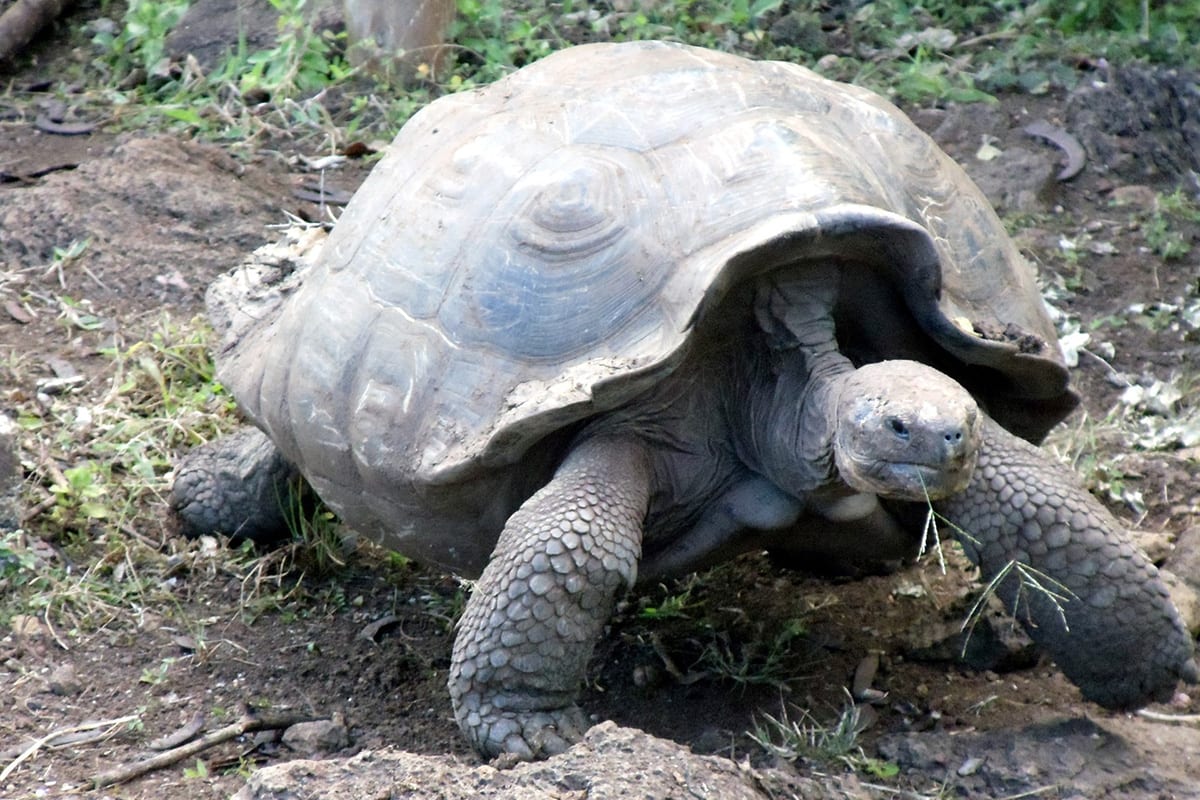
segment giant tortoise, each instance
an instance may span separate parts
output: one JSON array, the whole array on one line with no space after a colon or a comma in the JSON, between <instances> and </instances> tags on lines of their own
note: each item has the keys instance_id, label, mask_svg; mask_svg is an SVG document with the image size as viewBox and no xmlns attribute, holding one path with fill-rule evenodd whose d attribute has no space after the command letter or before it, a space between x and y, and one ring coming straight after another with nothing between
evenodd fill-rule
<instances>
[{"instance_id":1,"label":"giant tortoise","mask_svg":"<svg viewBox=\"0 0 1200 800\"><path fill-rule=\"evenodd\" d=\"M241 437L198 450L179 468L172 501L192 531L261 525L282 476L294 467L347 525L410 557L478 578L456 636L449 686L457 720L479 751L535 758L562 750L588 726L575 701L589 656L621 592L643 579L684 572L751 549L803 554L907 554L931 508L988 579L1007 572L999 591L1009 608L1087 698L1119 710L1170 697L1179 679L1197 681L1193 643L1153 566L1075 476L1033 445L1077 403L1036 280L979 190L929 138L882 98L787 63L759 62L673 43L583 45L555 54L484 88L437 99L409 122L351 202L310 271L270 313L250 316L218 354L219 375L265 438ZM1053 591L1032 590L1018 575L1038 575Z\"/></svg>"}]
</instances>

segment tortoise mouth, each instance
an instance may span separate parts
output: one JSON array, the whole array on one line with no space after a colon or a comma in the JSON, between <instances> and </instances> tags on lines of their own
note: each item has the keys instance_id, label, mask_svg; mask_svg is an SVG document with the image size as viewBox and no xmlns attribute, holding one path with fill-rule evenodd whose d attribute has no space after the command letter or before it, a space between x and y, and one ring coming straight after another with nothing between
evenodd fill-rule
<instances>
[{"instance_id":1,"label":"tortoise mouth","mask_svg":"<svg viewBox=\"0 0 1200 800\"><path fill-rule=\"evenodd\" d=\"M866 463L849 458L841 466L842 477L851 486L861 491L868 491L887 499L916 501L939 500L958 493L966 488L975 466L973 459L956 459L957 463L887 460L875 458Z\"/></svg>"}]
</instances>

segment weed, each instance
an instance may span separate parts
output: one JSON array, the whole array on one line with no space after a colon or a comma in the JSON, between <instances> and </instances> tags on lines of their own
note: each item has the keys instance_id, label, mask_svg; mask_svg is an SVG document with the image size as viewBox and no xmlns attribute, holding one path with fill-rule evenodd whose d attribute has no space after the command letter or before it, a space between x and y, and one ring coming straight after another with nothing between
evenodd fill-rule
<instances>
[{"instance_id":1,"label":"weed","mask_svg":"<svg viewBox=\"0 0 1200 800\"><path fill-rule=\"evenodd\" d=\"M57 499L50 518L68 531L86 529L87 524L95 520L103 520L110 517L111 511L106 501L109 493L108 485L111 481L111 466L91 461L86 461L60 471L61 479L50 486L49 490Z\"/></svg>"},{"instance_id":2,"label":"weed","mask_svg":"<svg viewBox=\"0 0 1200 800\"><path fill-rule=\"evenodd\" d=\"M798 655L792 646L807 633L807 627L803 620L795 618L786 621L783 628L768 641L755 637L747 641L735 642L724 632L714 632L714 638L705 647L697 663L701 669L721 679L728 680L740 686L767 685L786 690L790 682L796 680L799 671L797 667Z\"/></svg>"},{"instance_id":3,"label":"weed","mask_svg":"<svg viewBox=\"0 0 1200 800\"><path fill-rule=\"evenodd\" d=\"M498 0L457 0L458 13L451 29L450 38L456 45L459 63L449 83L452 89L492 82L515 69L537 60L568 44L557 28L559 16L571 14L572 2L564 3L560 11L544 0L528 3L519 14Z\"/></svg>"},{"instance_id":4,"label":"weed","mask_svg":"<svg viewBox=\"0 0 1200 800\"><path fill-rule=\"evenodd\" d=\"M143 670L139 678L139 682L153 686L161 685L166 682L170 669L177 659L169 657L161 660L157 666L153 667L148 667Z\"/></svg>"},{"instance_id":5,"label":"weed","mask_svg":"<svg viewBox=\"0 0 1200 800\"><path fill-rule=\"evenodd\" d=\"M712 24L737 28L755 27L764 15L777 11L783 3L779 0L732 0L732 2L716 4L707 15Z\"/></svg>"},{"instance_id":6,"label":"weed","mask_svg":"<svg viewBox=\"0 0 1200 800\"><path fill-rule=\"evenodd\" d=\"M0 539L0 591L10 590L15 587L27 586L37 580L42 563L30 545L28 538L21 530L4 532Z\"/></svg>"},{"instance_id":7,"label":"weed","mask_svg":"<svg viewBox=\"0 0 1200 800\"><path fill-rule=\"evenodd\" d=\"M189 6L189 0L129 0L119 29L114 26L103 26L94 34L93 41L103 52L110 79L115 85L138 73L144 76L166 77L168 73L168 60L164 57L166 37L182 18Z\"/></svg>"},{"instance_id":8,"label":"weed","mask_svg":"<svg viewBox=\"0 0 1200 800\"><path fill-rule=\"evenodd\" d=\"M416 597L416 601L421 604L427 614L432 618L438 621L443 630L448 634L454 631L465 609L469 593L474 586L470 581L460 580L451 592L445 592L436 590L423 592Z\"/></svg>"},{"instance_id":9,"label":"weed","mask_svg":"<svg viewBox=\"0 0 1200 800\"><path fill-rule=\"evenodd\" d=\"M94 282L100 283L87 267L81 264L81 260L90 245L90 237L80 240L74 240L66 247L53 246L51 264L46 268L45 276L54 273L61 288L66 288L66 281L65 270L78 262Z\"/></svg>"},{"instance_id":10,"label":"weed","mask_svg":"<svg viewBox=\"0 0 1200 800\"><path fill-rule=\"evenodd\" d=\"M304 485L297 481L289 488L288 497L280 500L285 510L285 519L292 538L291 557L297 569L317 577L324 577L346 566L345 547L341 533L340 524L335 515L311 495Z\"/></svg>"},{"instance_id":11,"label":"weed","mask_svg":"<svg viewBox=\"0 0 1200 800\"><path fill-rule=\"evenodd\" d=\"M638 615L639 619L659 621L689 617L687 611L697 604L691 597L699 579L693 574L684 580L683 584L679 591L673 593L665 586L660 584L660 589L663 594L662 600L655 603L648 597L640 597Z\"/></svg>"},{"instance_id":12,"label":"weed","mask_svg":"<svg viewBox=\"0 0 1200 800\"><path fill-rule=\"evenodd\" d=\"M1200 207L1178 188L1172 194L1158 195L1151 211L1140 222L1140 228L1148 247L1165 261L1173 261L1181 259L1190 252L1189 234L1179 227L1183 224L1200 224ZM1139 221L1136 216L1133 224L1138 225Z\"/></svg>"},{"instance_id":13,"label":"weed","mask_svg":"<svg viewBox=\"0 0 1200 800\"><path fill-rule=\"evenodd\" d=\"M292 98L300 94L314 92L343 81L351 74L352 70L340 54L340 41L335 41L344 34L319 33L314 31L305 11L307 0L269 0L270 4L279 14L276 43L271 49L248 55L243 63L245 68L238 77L238 86L243 95L255 92L263 92L277 100Z\"/></svg>"},{"instance_id":14,"label":"weed","mask_svg":"<svg viewBox=\"0 0 1200 800\"><path fill-rule=\"evenodd\" d=\"M1017 585L1011 604L1007 604L1014 619L1021 619L1023 607L1028 608L1031 604L1031 597L1038 596L1049 601L1065 630L1070 630L1064 609L1065 604L1078 598L1067 586L1032 566L1018 561L1009 561L989 582L971 609L961 628L967 635L964 640L963 649L964 654L974 627L981 618L990 596L998 591L1012 575L1016 577Z\"/></svg>"},{"instance_id":15,"label":"weed","mask_svg":"<svg viewBox=\"0 0 1200 800\"><path fill-rule=\"evenodd\" d=\"M812 760L823 762L841 762L856 771L865 772L877 778L892 778L899 773L898 765L866 756L858 742L859 735L865 727L861 707L848 698L832 725L821 724L807 711L801 709L799 719L792 719L785 707L778 718L765 714L762 721L756 720L754 730L747 735L771 754L785 761Z\"/></svg>"}]
</instances>

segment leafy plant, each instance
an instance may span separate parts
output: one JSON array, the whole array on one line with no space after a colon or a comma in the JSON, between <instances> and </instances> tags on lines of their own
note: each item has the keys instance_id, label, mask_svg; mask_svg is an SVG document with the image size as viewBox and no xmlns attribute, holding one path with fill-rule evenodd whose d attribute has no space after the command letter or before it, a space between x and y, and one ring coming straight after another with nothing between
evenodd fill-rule
<instances>
[{"instance_id":1,"label":"leafy plant","mask_svg":"<svg viewBox=\"0 0 1200 800\"><path fill-rule=\"evenodd\" d=\"M93 461L85 461L75 466L62 470L61 479L50 486L49 491L56 497L56 504L51 516L66 529L80 529L91 521L108 519L112 513L105 501L110 493L107 484L111 479L111 468Z\"/></svg>"},{"instance_id":2,"label":"leafy plant","mask_svg":"<svg viewBox=\"0 0 1200 800\"><path fill-rule=\"evenodd\" d=\"M0 538L0 590L31 583L37 577L38 558L30 547L24 533L20 531L6 531Z\"/></svg>"},{"instance_id":3,"label":"leafy plant","mask_svg":"<svg viewBox=\"0 0 1200 800\"><path fill-rule=\"evenodd\" d=\"M154 686L165 683L171 667L177 659L168 657L161 660L157 666L144 668L138 682Z\"/></svg>"},{"instance_id":4,"label":"leafy plant","mask_svg":"<svg viewBox=\"0 0 1200 800\"><path fill-rule=\"evenodd\" d=\"M264 92L276 99L290 98L302 93L315 92L333 83L341 82L352 72L335 41L338 37L330 33L314 31L305 13L307 0L269 0L270 4L279 14L276 43L271 49L254 53L245 58L245 70L236 78L242 93Z\"/></svg>"},{"instance_id":5,"label":"leafy plant","mask_svg":"<svg viewBox=\"0 0 1200 800\"><path fill-rule=\"evenodd\" d=\"M141 70L146 75L165 77L167 72L164 54L166 37L182 18L189 7L189 0L129 0L119 29L103 25L94 35L93 42L105 52L105 59L116 82L120 82L136 70Z\"/></svg>"},{"instance_id":6,"label":"leafy plant","mask_svg":"<svg viewBox=\"0 0 1200 800\"><path fill-rule=\"evenodd\" d=\"M1191 251L1188 234L1179 226L1186 223L1196 224L1200 222L1200 207L1194 202L1180 189L1176 189L1172 194L1157 196L1153 209L1142 226L1142 232L1149 248L1166 261L1180 260Z\"/></svg>"}]
</instances>

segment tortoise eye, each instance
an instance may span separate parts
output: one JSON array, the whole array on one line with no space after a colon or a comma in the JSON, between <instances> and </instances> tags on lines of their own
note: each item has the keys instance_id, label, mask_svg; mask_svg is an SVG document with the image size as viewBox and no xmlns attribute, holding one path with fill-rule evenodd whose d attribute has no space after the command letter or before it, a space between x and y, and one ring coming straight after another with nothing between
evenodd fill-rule
<instances>
[{"instance_id":1,"label":"tortoise eye","mask_svg":"<svg viewBox=\"0 0 1200 800\"><path fill-rule=\"evenodd\" d=\"M907 440L909 437L909 430L902 420L896 417L892 417L887 420L887 424L892 431L894 433L903 440Z\"/></svg>"}]
</instances>

